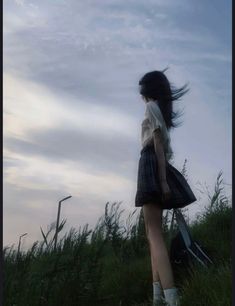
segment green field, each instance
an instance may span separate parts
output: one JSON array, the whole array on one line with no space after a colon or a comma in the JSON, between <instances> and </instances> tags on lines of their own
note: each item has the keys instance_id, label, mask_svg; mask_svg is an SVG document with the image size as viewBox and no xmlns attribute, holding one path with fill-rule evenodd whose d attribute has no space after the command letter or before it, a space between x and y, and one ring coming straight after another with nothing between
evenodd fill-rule
<instances>
[{"instance_id":1,"label":"green field","mask_svg":"<svg viewBox=\"0 0 235 306\"><path fill-rule=\"evenodd\" d=\"M47 233L42 233L42 241L36 241L28 251L19 253L11 247L4 247L4 306L86 306L90 305L131 306L144 306L151 305L152 291L152 278L148 244L146 238L142 210L134 211L127 220L122 221L121 217L123 212L120 208L121 203L113 203L112 205L108 202L105 206L104 215L99 218L95 228L91 230L87 225L77 230L73 228L62 237L63 227L65 220L61 222L58 245L54 251L54 229L53 225ZM232 286L232 265L231 261L232 245L232 208L221 186L220 174L216 182L213 195L208 198L208 204L193 223L188 221L193 238L201 242L214 261L214 265L207 269L195 263L191 273L182 270L175 272L176 283L179 287L182 298L182 306L209 306L231 306ZM170 246L169 233L170 214L166 213L163 220L163 228L168 247ZM174 226L174 233L178 230Z\"/></svg>"}]
</instances>

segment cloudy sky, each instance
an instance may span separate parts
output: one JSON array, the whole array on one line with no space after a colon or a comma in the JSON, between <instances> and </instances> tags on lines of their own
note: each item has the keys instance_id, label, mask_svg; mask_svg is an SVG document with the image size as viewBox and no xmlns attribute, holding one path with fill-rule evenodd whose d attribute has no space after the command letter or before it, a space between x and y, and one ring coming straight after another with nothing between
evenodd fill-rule
<instances>
[{"instance_id":1,"label":"cloudy sky","mask_svg":"<svg viewBox=\"0 0 235 306\"><path fill-rule=\"evenodd\" d=\"M125 211L123 217L135 210L134 204L140 144L140 125L143 119L145 106L138 92L138 80L144 73L169 67L166 74L171 82L178 87L189 81L190 91L181 101L175 103L175 109L183 110L182 125L171 132L172 146L175 153L174 166L181 170L186 158L188 180L198 200L188 207L191 218L203 209L207 199L200 191L205 183L212 192L218 173L222 169L226 192L230 196L231 169L231 1L187 0L151 0L145 1L135 0L46 0L6 0L4 4L4 179L4 245L17 244L19 235L28 232L22 243L25 249L37 240L41 240L40 226L46 231L48 225L56 219L58 201L69 194L73 196L62 205L62 218L68 219L64 231L88 224L92 229L103 212L106 202L122 202L121 206Z\"/></svg>"}]
</instances>

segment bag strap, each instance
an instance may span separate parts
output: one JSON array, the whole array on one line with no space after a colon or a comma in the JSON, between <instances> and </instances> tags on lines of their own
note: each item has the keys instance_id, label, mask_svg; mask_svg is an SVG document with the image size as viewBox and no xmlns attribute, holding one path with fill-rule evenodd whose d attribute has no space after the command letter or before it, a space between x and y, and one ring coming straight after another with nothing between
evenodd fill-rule
<instances>
[{"instance_id":1,"label":"bag strap","mask_svg":"<svg viewBox=\"0 0 235 306\"><path fill-rule=\"evenodd\" d=\"M192 239L189 229L181 211L179 211L181 210L176 208L174 209L173 210L171 224L170 228L170 232L169 237L170 241L172 240L173 232L173 228L174 220L176 220L178 227L183 239L186 246L188 248L190 247L193 240Z\"/></svg>"},{"instance_id":2,"label":"bag strap","mask_svg":"<svg viewBox=\"0 0 235 306\"><path fill-rule=\"evenodd\" d=\"M178 208L175 212L176 220L180 231L183 238L185 244L188 249L191 245L193 240L192 239L189 228L186 222L182 213Z\"/></svg>"},{"instance_id":3,"label":"bag strap","mask_svg":"<svg viewBox=\"0 0 235 306\"><path fill-rule=\"evenodd\" d=\"M170 242L172 240L173 232L173 227L175 216L175 209L173 209L172 218L170 227L169 240Z\"/></svg>"}]
</instances>

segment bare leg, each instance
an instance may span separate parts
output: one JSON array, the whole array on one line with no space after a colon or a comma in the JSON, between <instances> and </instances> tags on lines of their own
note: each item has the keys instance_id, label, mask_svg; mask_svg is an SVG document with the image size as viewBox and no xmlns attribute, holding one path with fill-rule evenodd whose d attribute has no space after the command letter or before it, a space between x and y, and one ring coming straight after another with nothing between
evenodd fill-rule
<instances>
[{"instance_id":1,"label":"bare leg","mask_svg":"<svg viewBox=\"0 0 235 306\"><path fill-rule=\"evenodd\" d=\"M173 273L168 253L162 232L162 209L157 205L153 203L148 203L143 206L143 211L145 223L146 233L149 243L151 255L151 259L153 279L154 282L160 280L163 289L166 289L174 287L174 280Z\"/></svg>"},{"instance_id":2,"label":"bare leg","mask_svg":"<svg viewBox=\"0 0 235 306\"><path fill-rule=\"evenodd\" d=\"M161 282L160 279L158 271L154 261L153 252L151 250L151 244L149 244L150 250L151 260L152 272L152 276L153 282Z\"/></svg>"}]
</instances>

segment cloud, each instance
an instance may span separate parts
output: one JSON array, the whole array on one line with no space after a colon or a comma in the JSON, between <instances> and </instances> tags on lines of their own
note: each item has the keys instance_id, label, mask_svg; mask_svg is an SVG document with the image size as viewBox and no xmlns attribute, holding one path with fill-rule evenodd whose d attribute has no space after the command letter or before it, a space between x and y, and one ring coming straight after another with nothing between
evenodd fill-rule
<instances>
[{"instance_id":1,"label":"cloud","mask_svg":"<svg viewBox=\"0 0 235 306\"><path fill-rule=\"evenodd\" d=\"M135 117L121 108L121 111L114 109L109 105L105 105L101 103L90 105L88 101L80 99L75 99L69 95L59 96L50 91L45 87L31 81L19 79L8 74L4 74L4 84L5 90L4 97L5 103L4 107L5 117L5 133L21 135L23 137L27 137L27 131L49 129L63 126L65 128L76 128L84 132L109 136L116 134L131 138L133 135L137 126ZM14 91L9 90L14 87ZM70 98L73 102L71 104Z\"/></svg>"},{"instance_id":2,"label":"cloud","mask_svg":"<svg viewBox=\"0 0 235 306\"><path fill-rule=\"evenodd\" d=\"M47 86L52 90L64 92L68 92L76 97L88 97L97 103L97 95L102 103L109 103L115 108L117 103L123 107L127 95L131 95L133 100L136 91L137 77L146 70L146 64L150 66L154 64L162 68L170 63L179 62L184 66L185 61L193 60L199 55L208 52L208 48L215 46L216 42L211 33L200 33L189 31L172 23L173 18L167 18L162 26L162 18L157 15L168 11L174 17L173 5L167 2L167 10L162 2L149 1L149 6L140 1L120 2L101 2L98 6L93 2L70 1L66 2L50 3L42 1L37 9L25 4L24 9L16 10L14 8L6 20L15 20L21 16L24 21L24 25L15 24L14 31L8 34L4 47L5 53L4 67L22 77L39 82ZM182 5L187 9L185 1L180 1L178 5ZM182 41L185 45L182 57ZM63 7L63 14L60 13ZM127 109L131 108L126 104Z\"/></svg>"}]
</instances>

